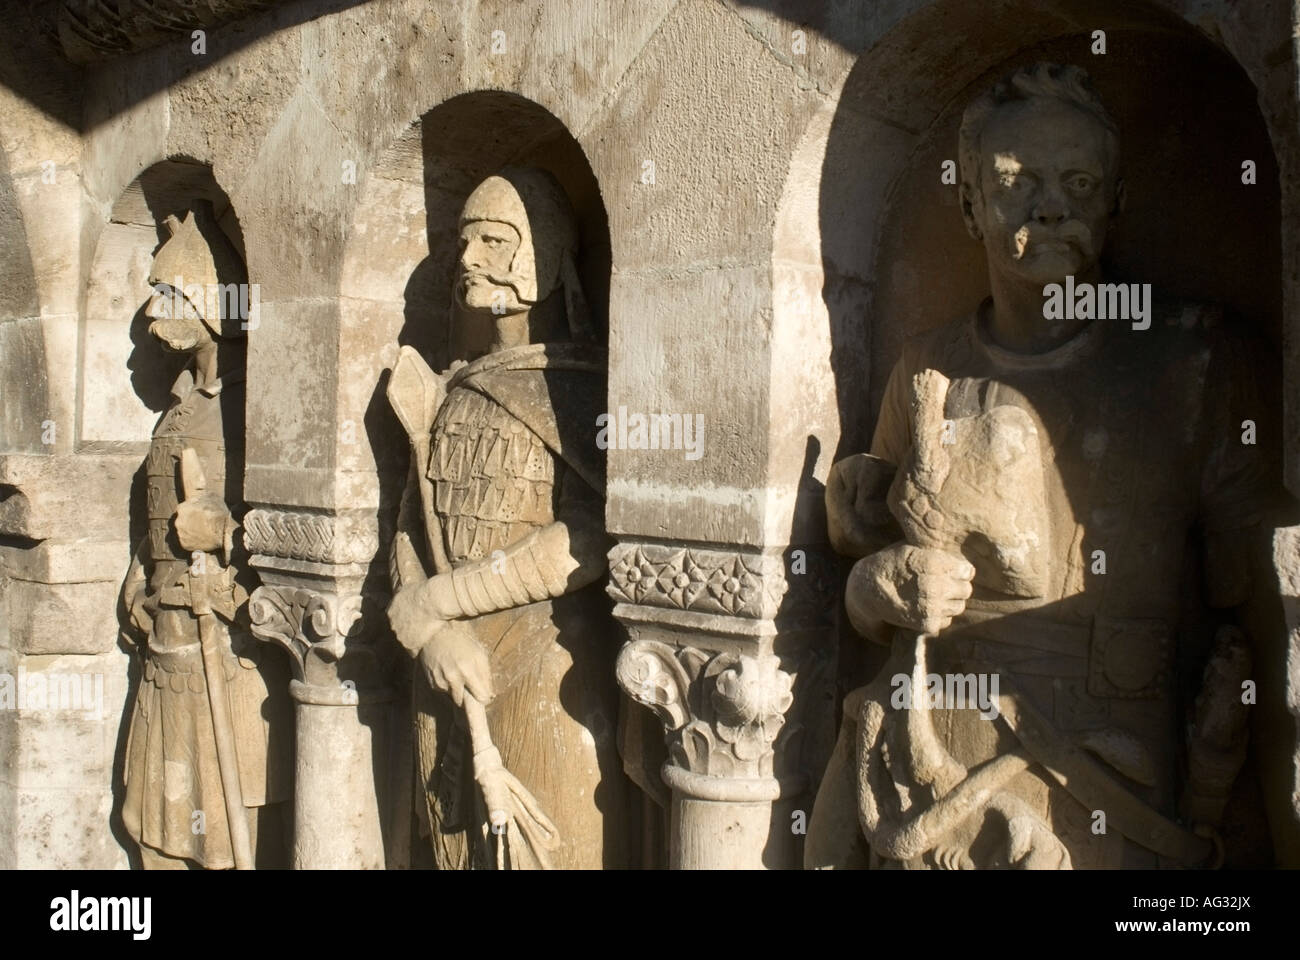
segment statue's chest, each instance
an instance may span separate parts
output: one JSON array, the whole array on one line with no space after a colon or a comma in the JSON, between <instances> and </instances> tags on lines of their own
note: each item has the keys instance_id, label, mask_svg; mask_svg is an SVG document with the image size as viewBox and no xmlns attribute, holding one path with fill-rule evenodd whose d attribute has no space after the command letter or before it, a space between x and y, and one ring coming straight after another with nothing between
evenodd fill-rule
<instances>
[{"instance_id":1,"label":"statue's chest","mask_svg":"<svg viewBox=\"0 0 1300 960\"><path fill-rule=\"evenodd\" d=\"M534 432L495 402L474 391L462 388L451 392L435 420L428 474L434 486L436 512L444 520L451 556L473 557L513 541L520 535L554 520L553 497L557 467L554 456Z\"/></svg>"},{"instance_id":2,"label":"statue's chest","mask_svg":"<svg viewBox=\"0 0 1300 960\"><path fill-rule=\"evenodd\" d=\"M1099 509L1109 514L1120 504L1157 506L1163 523L1193 507L1195 485L1187 482L1188 475L1195 476L1202 427L1199 394L1200 379L1193 370L1184 375L1154 376L1147 370L1112 362L1081 370L1009 374L1002 371L955 378L950 385L945 412L948 417L971 416L1005 403L1027 410L1038 427L1046 479L1060 487L1075 513L1085 518ZM1136 519L1140 523L1151 514L1138 509Z\"/></svg>"},{"instance_id":3,"label":"statue's chest","mask_svg":"<svg viewBox=\"0 0 1300 960\"><path fill-rule=\"evenodd\" d=\"M223 491L225 486L226 452L219 400L195 390L171 408L164 417L151 442L145 465L147 488L148 533L151 558L156 560L187 557L171 531L171 520L185 494L181 488L180 465L183 452L187 447L195 450L203 470L208 490Z\"/></svg>"}]
</instances>

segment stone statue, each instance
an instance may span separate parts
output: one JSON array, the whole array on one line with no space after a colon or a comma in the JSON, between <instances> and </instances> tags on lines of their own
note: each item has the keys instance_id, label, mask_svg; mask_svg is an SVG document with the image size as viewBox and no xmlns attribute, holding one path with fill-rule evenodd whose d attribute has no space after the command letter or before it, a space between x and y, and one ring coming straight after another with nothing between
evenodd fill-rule
<instances>
[{"instance_id":1,"label":"stone statue","mask_svg":"<svg viewBox=\"0 0 1300 960\"><path fill-rule=\"evenodd\" d=\"M1222 615L1189 717L1181 715L1176 685L1180 614L1189 593L1220 612L1241 605L1251 588L1246 543L1257 518L1267 470L1243 426L1261 413L1241 347L1215 327L1209 307L1152 300L1148 286L1105 283L1099 255L1124 202L1117 129L1080 68L1043 64L1015 72L967 107L960 130L961 204L968 231L986 250L992 295L973 312L908 341L890 377L870 452L834 464L825 494L832 544L856 560L846 587L846 611L860 634L891 645L890 658L874 681L846 697L840 738L814 806L805 857L809 867L1020 868L1215 866L1226 855L1218 828L1247 748L1242 687L1252 668L1245 634ZM1202 588L1184 586L1184 571L1200 565Z\"/></svg>"},{"instance_id":2,"label":"stone statue","mask_svg":"<svg viewBox=\"0 0 1300 960\"><path fill-rule=\"evenodd\" d=\"M610 543L604 529L604 461L595 443L596 418L605 405L606 353L594 342L574 262L578 242L575 221L558 183L539 169L508 169L483 181L468 197L460 218L460 255L454 291L460 319L480 332L488 352L437 377L412 348L404 347L389 384L389 397L412 442L412 464L394 546L394 597L388 612L397 640L418 662L415 696L417 750L436 865L442 868L597 868L629 865L628 784L616 750L620 701L613 670L619 643L602 589Z\"/></svg>"},{"instance_id":3,"label":"stone statue","mask_svg":"<svg viewBox=\"0 0 1300 960\"><path fill-rule=\"evenodd\" d=\"M139 845L145 868L252 868L261 836L262 866L283 865L281 817L290 792L291 736L287 670L267 645L255 642L245 628L249 581L238 541L243 465L243 334L238 285L246 278L237 254L216 225L208 204L197 201L183 222L168 217L169 238L156 253L148 280L155 291L146 308L151 333L169 350L193 357L172 387L173 399L155 430L147 458L147 534L136 551L122 596L133 632L143 641L143 673L131 722L125 769L124 823Z\"/></svg>"}]
</instances>

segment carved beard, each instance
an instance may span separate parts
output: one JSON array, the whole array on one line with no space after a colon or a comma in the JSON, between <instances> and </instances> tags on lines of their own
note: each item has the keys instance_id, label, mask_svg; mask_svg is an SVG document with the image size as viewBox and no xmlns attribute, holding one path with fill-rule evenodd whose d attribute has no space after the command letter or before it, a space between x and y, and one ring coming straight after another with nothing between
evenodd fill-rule
<instances>
[{"instance_id":1,"label":"carved beard","mask_svg":"<svg viewBox=\"0 0 1300 960\"><path fill-rule=\"evenodd\" d=\"M149 328L150 333L161 341L168 349L178 352L192 352L197 346L202 334L202 328L198 322L185 319L161 319L153 321Z\"/></svg>"},{"instance_id":2,"label":"carved beard","mask_svg":"<svg viewBox=\"0 0 1300 960\"><path fill-rule=\"evenodd\" d=\"M463 308L470 309L464 300L468 280L476 279L483 280L500 289L507 289L512 293L513 304L507 303L507 307L518 307L520 311L528 309L534 305L522 299L519 292L521 284L520 278L514 273L498 274L489 271L477 270L463 272L458 276L455 291L457 301ZM519 312L513 309L509 312Z\"/></svg>"}]
</instances>

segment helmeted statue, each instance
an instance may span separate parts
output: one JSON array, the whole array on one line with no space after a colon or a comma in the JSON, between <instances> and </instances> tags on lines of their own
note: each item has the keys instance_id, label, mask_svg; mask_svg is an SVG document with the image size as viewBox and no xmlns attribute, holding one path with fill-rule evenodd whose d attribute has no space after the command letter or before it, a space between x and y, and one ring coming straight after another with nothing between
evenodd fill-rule
<instances>
[{"instance_id":1,"label":"helmeted statue","mask_svg":"<svg viewBox=\"0 0 1300 960\"><path fill-rule=\"evenodd\" d=\"M595 442L597 417L605 403L606 352L594 340L575 264L578 231L566 198L553 177L539 170L511 168L486 179L468 197L460 218L460 256L454 291L460 321L482 328L488 352L438 378L410 347L404 348L389 385L388 394L412 441L412 466L394 545L394 598L388 613L399 643L418 661L414 707L419 770L436 865L444 869L628 866L632 839L626 812L633 793L619 763L617 736L620 705L613 667L619 644L603 589L609 540L604 529L604 459Z\"/></svg>"},{"instance_id":2,"label":"helmeted statue","mask_svg":"<svg viewBox=\"0 0 1300 960\"><path fill-rule=\"evenodd\" d=\"M1124 206L1117 129L1081 69L1044 64L1015 72L969 106L961 126L962 208L968 230L986 247L992 295L976 310L908 341L886 387L871 451L836 463L826 486L831 543L857 560L846 586L846 607L855 629L893 650L876 680L846 697L840 737L811 817L805 861L809 867L1020 868L1215 866L1226 855L1219 824L1245 757L1250 646L1231 616L1251 587L1247 547L1266 488L1268 468L1241 428L1262 414L1242 347L1215 327L1211 308L1150 298L1137 310L1142 290L1106 284L1099 260L1107 233ZM1188 717L1179 712L1177 653L1189 595L1218 612L1208 634L1216 637L1188 677L1196 694ZM1054 284L1127 306L1131 316L1099 316L1096 299L1064 314L1051 301ZM985 703L958 702L978 688ZM1184 572L1200 569L1202 582L1188 584Z\"/></svg>"},{"instance_id":3,"label":"helmeted statue","mask_svg":"<svg viewBox=\"0 0 1300 960\"><path fill-rule=\"evenodd\" d=\"M170 236L155 255L149 279L155 291L146 308L151 333L169 350L193 357L172 387L172 400L155 430L146 461L147 533L134 555L122 595L133 631L142 642L143 672L132 716L126 756L123 819L148 868L251 868L262 828L265 866L283 865L273 843L284 831L279 819L290 789L292 727L287 694L288 675L279 654L247 634L245 618L249 576L238 541L243 465L243 325L237 284L245 281L243 265L204 202L197 202L182 222L168 218Z\"/></svg>"}]
</instances>

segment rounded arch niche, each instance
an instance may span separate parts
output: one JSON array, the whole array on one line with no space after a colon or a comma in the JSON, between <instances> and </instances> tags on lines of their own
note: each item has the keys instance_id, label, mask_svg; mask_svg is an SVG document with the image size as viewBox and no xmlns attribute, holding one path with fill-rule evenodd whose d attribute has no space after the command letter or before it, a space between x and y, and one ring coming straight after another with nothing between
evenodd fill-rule
<instances>
[{"instance_id":1,"label":"rounded arch niche","mask_svg":"<svg viewBox=\"0 0 1300 960\"><path fill-rule=\"evenodd\" d=\"M169 354L149 334L144 309L152 292L147 279L153 256L168 236L163 222L171 215L183 219L196 199L210 203L216 222L244 260L243 232L228 196L216 181L208 164L177 156L151 165L131 182L116 201L97 242L84 294L78 392L78 448L84 451L111 450L128 443L146 449L158 416L168 405L171 386L188 358Z\"/></svg>"},{"instance_id":2,"label":"rounded arch niche","mask_svg":"<svg viewBox=\"0 0 1300 960\"><path fill-rule=\"evenodd\" d=\"M384 370L391 369L398 345L413 345L436 370L445 370L454 359L469 359L476 349L454 337L452 284L459 238L458 217L467 197L482 180L506 166L529 166L549 171L565 191L579 224L579 252L577 266L598 336L603 340L608 329L608 299L611 253L607 216L597 181L583 149L559 119L535 102L512 93L485 91L455 96L422 115L383 153L363 185L340 276L342 327L340 383L371 384L368 398L355 398L365 412L365 427L380 478L383 527L394 517L409 445L384 397L385 375L376 386L374 373L376 352Z\"/></svg>"},{"instance_id":3,"label":"rounded arch niche","mask_svg":"<svg viewBox=\"0 0 1300 960\"><path fill-rule=\"evenodd\" d=\"M117 198L97 241L83 293L77 370L76 449L83 453L132 451L144 457L160 415L170 403L172 386L189 357L168 353L150 333L145 309L152 292L148 279L153 256L169 236L163 222L171 215L183 219L196 200L209 203L215 223L232 244L241 261L245 259L242 228L230 200L206 163L179 156L156 162L139 174ZM143 464L133 479L130 498L130 540L134 545L145 533ZM230 475L230 496L243 487L242 473ZM242 463L242 449L231 454Z\"/></svg>"},{"instance_id":4,"label":"rounded arch niche","mask_svg":"<svg viewBox=\"0 0 1300 960\"><path fill-rule=\"evenodd\" d=\"M942 182L944 160L958 161L957 131L963 109L974 96L1014 68L1046 59L1086 68L1121 131L1121 173L1128 187L1128 206L1108 244L1107 263L1118 279L1148 283L1165 296L1220 304L1230 329L1261 341L1268 432L1279 437L1283 302L1294 294L1283 266L1283 206L1276 150L1264 114L1258 89L1237 58L1161 5L1143 0L1099 16L1091 4L1069 0L1051 5L1012 1L992 8L943 0L908 4L913 10L863 52L845 77L834 101L811 120L793 162L774 232L774 325L778 333L802 328L827 342L830 372L810 413L826 424L821 443L834 454L823 464L869 448L886 380L906 338L971 311L989 291L984 254L961 223L957 185ZM1251 862L1295 863L1300 846L1289 804L1292 724L1282 704L1281 680L1276 680L1252 717L1253 796L1233 798L1245 812L1235 825L1251 831ZM857 687L876 672L880 662L857 641L841 645L841 691ZM1280 678L1285 634L1276 614L1247 613L1268 630L1256 660ZM1093 29L1106 29L1106 55L1092 55ZM1255 184L1242 183L1243 160L1254 160ZM1268 823L1243 823L1265 811ZM809 308L809 286L821 287Z\"/></svg>"}]
</instances>

